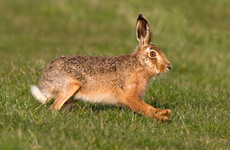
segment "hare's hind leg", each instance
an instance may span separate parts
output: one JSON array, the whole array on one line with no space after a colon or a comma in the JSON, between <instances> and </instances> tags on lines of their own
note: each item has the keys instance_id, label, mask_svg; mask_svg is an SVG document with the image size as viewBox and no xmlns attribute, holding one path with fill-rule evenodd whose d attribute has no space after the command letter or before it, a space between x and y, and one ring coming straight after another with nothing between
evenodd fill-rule
<instances>
[{"instance_id":1,"label":"hare's hind leg","mask_svg":"<svg viewBox=\"0 0 230 150\"><path fill-rule=\"evenodd\" d=\"M74 104L76 104L78 100L77 100L72 97L67 101L66 101L62 107L66 110L71 111Z\"/></svg>"},{"instance_id":2,"label":"hare's hind leg","mask_svg":"<svg viewBox=\"0 0 230 150\"><path fill-rule=\"evenodd\" d=\"M68 99L72 97L75 92L80 88L80 84L79 84L75 82L73 84L73 82L69 84L62 89L58 94L56 98L51 107L51 109L60 110L63 105Z\"/></svg>"}]
</instances>

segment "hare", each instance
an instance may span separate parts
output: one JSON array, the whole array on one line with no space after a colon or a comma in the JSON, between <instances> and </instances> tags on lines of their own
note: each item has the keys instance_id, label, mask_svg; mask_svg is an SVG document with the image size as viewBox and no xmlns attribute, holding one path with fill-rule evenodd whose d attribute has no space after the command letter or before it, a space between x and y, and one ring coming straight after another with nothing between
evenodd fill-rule
<instances>
[{"instance_id":1,"label":"hare","mask_svg":"<svg viewBox=\"0 0 230 150\"><path fill-rule=\"evenodd\" d=\"M136 36L139 43L134 52L128 55L123 55L114 57L92 56L84 56L80 55L65 57L60 57L52 61L50 65L43 71L39 86L31 86L31 91L33 96L42 103L46 103L53 98L55 99L51 107L54 110L60 110L64 104L71 106L78 100L82 100L86 102L109 104L119 104L127 106L136 112L154 118L163 122L166 122L171 114L171 110L167 109L157 109L144 102L142 99L147 89L148 83L151 78L155 78L160 74L168 72L172 67L170 63L162 51L155 45L151 44L152 36L149 23L143 14L139 14L136 26Z\"/></svg>"}]
</instances>

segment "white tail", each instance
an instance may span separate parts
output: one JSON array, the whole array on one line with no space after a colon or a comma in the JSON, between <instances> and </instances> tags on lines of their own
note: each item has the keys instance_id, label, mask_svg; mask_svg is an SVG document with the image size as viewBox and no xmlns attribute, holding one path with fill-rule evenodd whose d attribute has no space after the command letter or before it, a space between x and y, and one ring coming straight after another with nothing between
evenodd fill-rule
<instances>
[{"instance_id":1,"label":"white tail","mask_svg":"<svg viewBox=\"0 0 230 150\"><path fill-rule=\"evenodd\" d=\"M34 97L40 102L44 104L48 99L44 93L42 93L40 89L36 86L32 85L30 89L31 89L31 92Z\"/></svg>"}]
</instances>

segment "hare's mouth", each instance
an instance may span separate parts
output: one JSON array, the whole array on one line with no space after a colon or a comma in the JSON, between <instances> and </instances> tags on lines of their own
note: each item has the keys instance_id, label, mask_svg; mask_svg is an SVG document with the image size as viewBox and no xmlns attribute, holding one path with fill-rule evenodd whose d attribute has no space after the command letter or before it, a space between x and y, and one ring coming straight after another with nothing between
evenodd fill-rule
<instances>
[{"instance_id":1,"label":"hare's mouth","mask_svg":"<svg viewBox=\"0 0 230 150\"><path fill-rule=\"evenodd\" d=\"M170 69L166 69L165 71L160 72L156 74L158 76L162 74L166 74L169 70Z\"/></svg>"},{"instance_id":2,"label":"hare's mouth","mask_svg":"<svg viewBox=\"0 0 230 150\"><path fill-rule=\"evenodd\" d=\"M171 66L166 66L166 68L164 72L162 73L166 73L171 70L172 66L170 65Z\"/></svg>"},{"instance_id":3,"label":"hare's mouth","mask_svg":"<svg viewBox=\"0 0 230 150\"><path fill-rule=\"evenodd\" d=\"M157 73L157 76L159 76L163 74L165 74L169 71L165 71Z\"/></svg>"}]
</instances>

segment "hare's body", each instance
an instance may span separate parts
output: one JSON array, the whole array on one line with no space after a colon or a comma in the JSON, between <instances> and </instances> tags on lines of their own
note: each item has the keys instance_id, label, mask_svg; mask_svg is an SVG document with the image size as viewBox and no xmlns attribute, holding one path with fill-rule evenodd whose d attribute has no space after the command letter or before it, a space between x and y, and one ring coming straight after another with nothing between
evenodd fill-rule
<instances>
[{"instance_id":1,"label":"hare's body","mask_svg":"<svg viewBox=\"0 0 230 150\"><path fill-rule=\"evenodd\" d=\"M55 100L51 108L58 110L65 104L71 106L78 100L81 100L93 103L116 104L122 104L127 106L139 113L149 116L153 116L159 120L166 121L171 113L171 111L167 109L157 109L143 102L142 98L147 88L149 80L154 77L171 69L171 65L161 50L154 45L150 44L151 38L151 33L149 25L146 19L143 15L139 15L137 22L137 37L139 44L134 52L129 55L125 55L114 57L92 56L85 56L79 55L67 57L60 57L56 59L44 70L41 78L39 87L32 86L31 90L33 95L41 102L44 103L54 97Z\"/></svg>"},{"instance_id":2,"label":"hare's body","mask_svg":"<svg viewBox=\"0 0 230 150\"><path fill-rule=\"evenodd\" d=\"M82 100L94 103L116 104L123 100L119 97L124 97L129 93L127 92L132 92L132 89L136 89L138 85L141 86L137 88L142 88L138 94L141 98L144 95L148 81L151 77L150 75L146 75L144 67L140 63L134 55L126 55L115 57L86 56L76 55L78 56L64 57L60 57L54 60L43 72L39 87L42 92L45 93L47 98L55 98L55 94L60 92L70 83L74 80L78 82L81 86L78 90L72 97L77 100ZM130 68L131 65L134 68Z\"/></svg>"}]
</instances>

